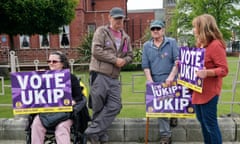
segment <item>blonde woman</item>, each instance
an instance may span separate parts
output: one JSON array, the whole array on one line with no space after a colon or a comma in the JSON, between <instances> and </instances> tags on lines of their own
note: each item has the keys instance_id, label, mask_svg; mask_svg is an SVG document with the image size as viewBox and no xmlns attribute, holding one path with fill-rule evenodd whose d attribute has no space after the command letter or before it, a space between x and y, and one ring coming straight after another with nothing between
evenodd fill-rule
<instances>
[{"instance_id":1,"label":"blonde woman","mask_svg":"<svg viewBox=\"0 0 240 144\"><path fill-rule=\"evenodd\" d=\"M222 138L217 119L217 108L218 100L220 95L222 84L222 80L228 73L228 68L226 56L226 46L221 33L217 25L215 18L211 15L207 14L203 14L194 18L192 22L194 35L196 40L196 46L206 49L205 53L204 64L205 68L196 72L197 76L203 79L203 90L201 94L193 90L192 98L192 102L195 106L195 110L197 118L201 125L204 142L206 144L222 144Z\"/></svg>"}]
</instances>

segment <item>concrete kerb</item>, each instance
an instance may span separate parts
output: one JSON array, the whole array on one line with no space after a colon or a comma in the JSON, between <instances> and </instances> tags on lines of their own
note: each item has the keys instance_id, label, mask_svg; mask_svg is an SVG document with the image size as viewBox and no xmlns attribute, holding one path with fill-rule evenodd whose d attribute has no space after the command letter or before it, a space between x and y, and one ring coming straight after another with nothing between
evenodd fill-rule
<instances>
[{"instance_id":1,"label":"concrete kerb","mask_svg":"<svg viewBox=\"0 0 240 144\"><path fill-rule=\"evenodd\" d=\"M1 131L0 134L0 139L15 140L20 140L25 139L25 128L27 121L27 119L23 117L17 117L13 119L0 119L0 126L1 124L0 131Z\"/></svg>"},{"instance_id":2,"label":"concrete kerb","mask_svg":"<svg viewBox=\"0 0 240 144\"><path fill-rule=\"evenodd\" d=\"M108 131L110 138L110 142L145 142L146 122L146 118L140 118L136 119L132 118L117 118L110 127ZM178 126L172 128L172 138L173 142L202 142L202 138L201 129L199 123L196 119L178 119ZM25 140L25 131L24 131L27 121L26 117L17 117L12 119L5 119L7 118L0 119L0 140ZM219 123L224 143L225 142L240 142L240 118L223 117L225 118L218 118ZM150 118L149 123L149 131L148 140L150 143L159 141L159 129L158 122L156 118Z\"/></svg>"}]
</instances>

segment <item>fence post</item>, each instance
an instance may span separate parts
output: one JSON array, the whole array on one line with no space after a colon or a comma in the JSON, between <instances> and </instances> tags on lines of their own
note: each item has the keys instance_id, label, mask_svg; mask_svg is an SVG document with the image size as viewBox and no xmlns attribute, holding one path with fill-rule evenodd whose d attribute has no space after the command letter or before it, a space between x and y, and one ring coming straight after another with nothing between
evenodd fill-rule
<instances>
[{"instance_id":1,"label":"fence post","mask_svg":"<svg viewBox=\"0 0 240 144\"><path fill-rule=\"evenodd\" d=\"M38 68L39 60L35 59L34 62L36 72L37 70L38 72Z\"/></svg>"},{"instance_id":2,"label":"fence post","mask_svg":"<svg viewBox=\"0 0 240 144\"><path fill-rule=\"evenodd\" d=\"M10 62L11 68L11 72L16 72L16 66L15 55L15 51L10 51Z\"/></svg>"},{"instance_id":3,"label":"fence post","mask_svg":"<svg viewBox=\"0 0 240 144\"><path fill-rule=\"evenodd\" d=\"M232 92L233 90L232 95L232 101L231 110L231 114L233 114L233 104L235 100L236 94L237 85L240 84L239 75L240 77L240 53L239 56L237 64L237 68L235 77L233 83Z\"/></svg>"},{"instance_id":4,"label":"fence post","mask_svg":"<svg viewBox=\"0 0 240 144\"><path fill-rule=\"evenodd\" d=\"M73 65L75 61L74 59L69 59L70 69L71 67L71 73L73 73Z\"/></svg>"},{"instance_id":5,"label":"fence post","mask_svg":"<svg viewBox=\"0 0 240 144\"><path fill-rule=\"evenodd\" d=\"M4 95L5 94L4 83L4 77L2 76L0 76L1 83L2 87L0 88L3 90L0 91L0 95Z\"/></svg>"}]
</instances>

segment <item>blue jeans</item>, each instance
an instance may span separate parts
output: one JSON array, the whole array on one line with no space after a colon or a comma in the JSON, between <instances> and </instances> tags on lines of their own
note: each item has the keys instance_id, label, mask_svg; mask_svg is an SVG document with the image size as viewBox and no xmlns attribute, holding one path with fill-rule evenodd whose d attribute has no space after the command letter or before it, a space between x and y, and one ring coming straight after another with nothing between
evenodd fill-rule
<instances>
[{"instance_id":1,"label":"blue jeans","mask_svg":"<svg viewBox=\"0 0 240 144\"><path fill-rule=\"evenodd\" d=\"M217 105L219 96L216 96L207 103L205 104L196 104L195 106L195 110L197 118L201 125L204 142L206 144L222 144L222 138L220 130L218 125L217 116Z\"/></svg>"},{"instance_id":2,"label":"blue jeans","mask_svg":"<svg viewBox=\"0 0 240 144\"><path fill-rule=\"evenodd\" d=\"M169 118L158 118L159 125L160 129L160 135L161 139L163 137L171 137L171 131L169 122Z\"/></svg>"}]
</instances>

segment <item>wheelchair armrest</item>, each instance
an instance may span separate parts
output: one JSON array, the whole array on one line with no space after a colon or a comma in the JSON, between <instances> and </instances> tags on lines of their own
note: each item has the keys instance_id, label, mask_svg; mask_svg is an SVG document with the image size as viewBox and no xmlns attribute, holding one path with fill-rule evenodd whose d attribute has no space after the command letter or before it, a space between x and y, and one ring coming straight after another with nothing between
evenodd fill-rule
<instances>
[{"instance_id":1,"label":"wheelchair armrest","mask_svg":"<svg viewBox=\"0 0 240 144\"><path fill-rule=\"evenodd\" d=\"M25 130L26 132L30 131L32 123L34 119L34 117L38 114L30 114L29 116L28 114L27 120L26 127L25 125Z\"/></svg>"},{"instance_id":2,"label":"wheelchair armrest","mask_svg":"<svg viewBox=\"0 0 240 144\"><path fill-rule=\"evenodd\" d=\"M85 97L83 97L83 100L82 100L73 106L72 118L73 122L73 130L78 133L78 132L83 133L84 133L84 132L88 125L88 123L91 119L89 115L88 109L87 106L87 98Z\"/></svg>"}]
</instances>

